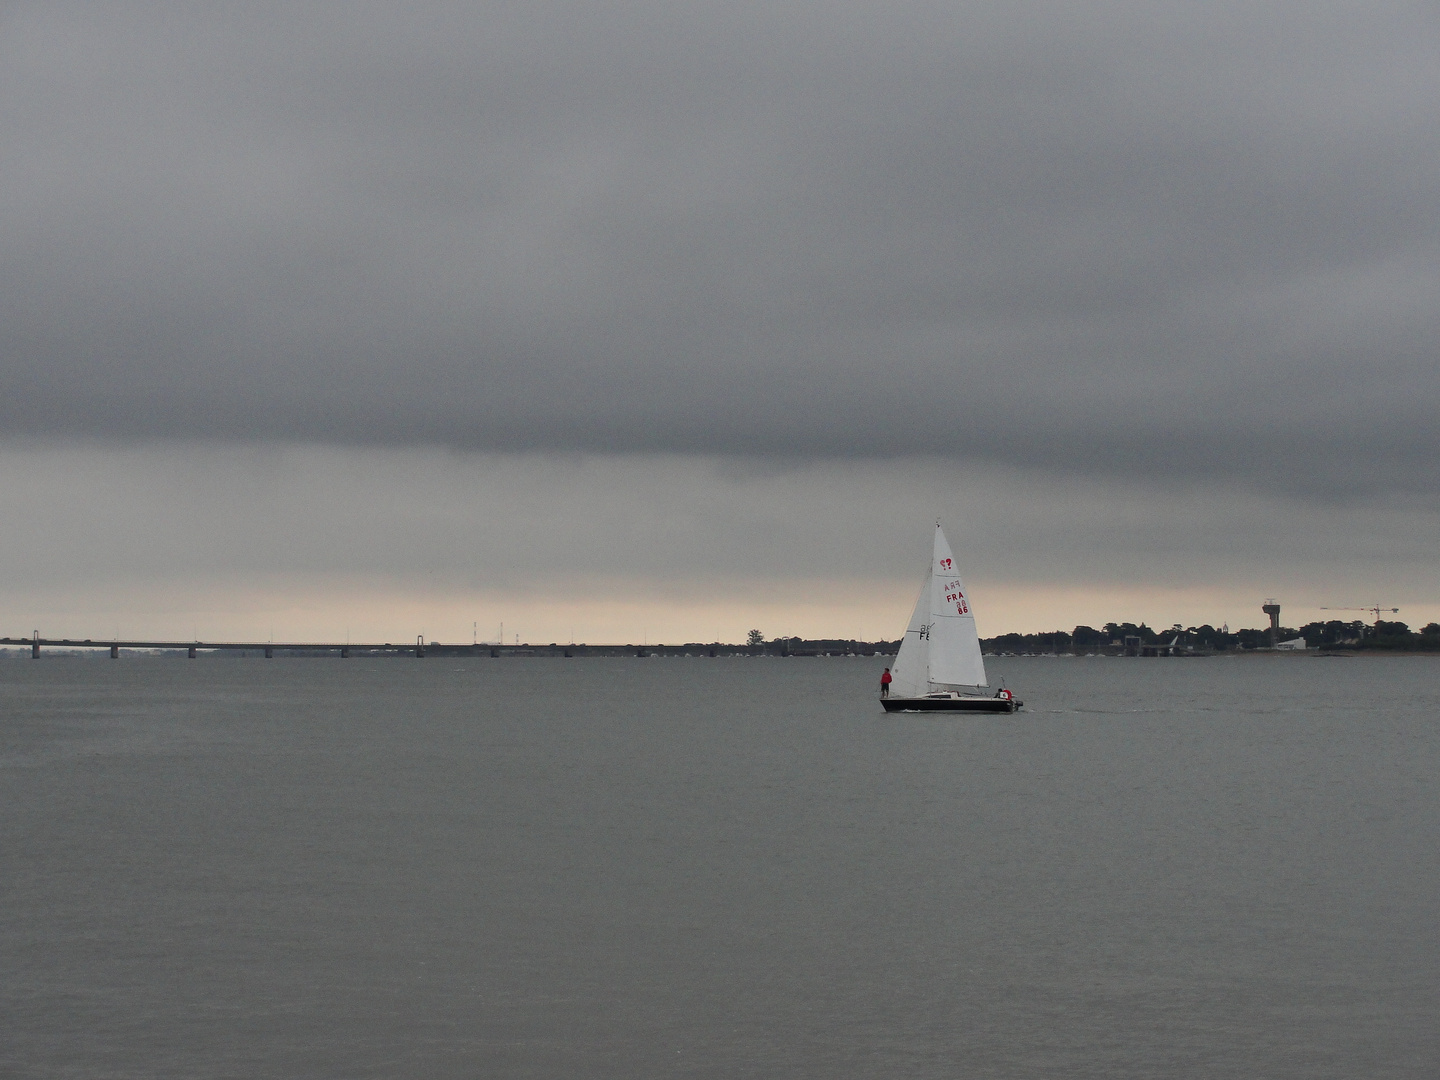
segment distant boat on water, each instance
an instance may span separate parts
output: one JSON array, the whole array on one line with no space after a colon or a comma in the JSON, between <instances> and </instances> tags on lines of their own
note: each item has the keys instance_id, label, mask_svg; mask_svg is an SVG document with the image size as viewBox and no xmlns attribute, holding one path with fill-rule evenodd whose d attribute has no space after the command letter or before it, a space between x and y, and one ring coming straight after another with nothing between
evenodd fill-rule
<instances>
[{"instance_id":1,"label":"distant boat on water","mask_svg":"<svg viewBox=\"0 0 1440 1080\"><path fill-rule=\"evenodd\" d=\"M1023 703L1002 687L994 696L979 693L988 686L973 610L939 521L935 528L931 573L922 587L892 668L888 694L882 693L881 702L886 712L1015 712Z\"/></svg>"}]
</instances>

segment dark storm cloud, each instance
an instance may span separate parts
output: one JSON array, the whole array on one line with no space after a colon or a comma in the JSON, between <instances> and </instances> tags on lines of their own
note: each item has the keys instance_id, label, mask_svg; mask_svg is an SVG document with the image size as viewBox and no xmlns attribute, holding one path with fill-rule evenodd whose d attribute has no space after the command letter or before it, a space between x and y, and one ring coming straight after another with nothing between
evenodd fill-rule
<instances>
[{"instance_id":1,"label":"dark storm cloud","mask_svg":"<svg viewBox=\"0 0 1440 1080\"><path fill-rule=\"evenodd\" d=\"M1440 349L1440 31L1427 5L886 4L15 5L2 9L0 432L24 436L276 440L522 449L828 456L945 454L1067 469L1205 473L1313 490L1434 489Z\"/></svg>"}]
</instances>

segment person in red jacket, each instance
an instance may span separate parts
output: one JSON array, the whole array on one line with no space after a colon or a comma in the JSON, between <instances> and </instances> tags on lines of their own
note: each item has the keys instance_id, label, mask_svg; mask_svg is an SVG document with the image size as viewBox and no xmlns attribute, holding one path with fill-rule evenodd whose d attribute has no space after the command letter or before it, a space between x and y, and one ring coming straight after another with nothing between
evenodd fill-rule
<instances>
[{"instance_id":1,"label":"person in red jacket","mask_svg":"<svg viewBox=\"0 0 1440 1080\"><path fill-rule=\"evenodd\" d=\"M890 670L887 666L883 672L880 681L881 686L880 693L882 698L888 697L890 685L892 681Z\"/></svg>"}]
</instances>

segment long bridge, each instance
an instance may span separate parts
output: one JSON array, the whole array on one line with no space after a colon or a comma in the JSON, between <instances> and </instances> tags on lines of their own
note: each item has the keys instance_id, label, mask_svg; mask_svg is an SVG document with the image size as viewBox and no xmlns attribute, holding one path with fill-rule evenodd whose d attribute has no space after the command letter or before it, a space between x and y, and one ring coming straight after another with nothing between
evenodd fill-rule
<instances>
[{"instance_id":1,"label":"long bridge","mask_svg":"<svg viewBox=\"0 0 1440 1080\"><path fill-rule=\"evenodd\" d=\"M13 645L30 646L32 658L38 659L42 648L80 649L109 648L112 660L118 658L121 650L155 651L160 650L186 650L189 658L195 659L198 651L219 651L262 652L266 658L273 658L276 652L336 653L347 659L353 651L363 654L397 654L408 653L423 658L427 650L437 648L418 639L414 645L351 643L251 642L147 640L115 640L105 641L43 638L37 632L29 638L0 638L0 646Z\"/></svg>"},{"instance_id":2,"label":"long bridge","mask_svg":"<svg viewBox=\"0 0 1440 1080\"><path fill-rule=\"evenodd\" d=\"M587 656L729 656L778 655L793 656L894 654L896 642L808 641L793 639L754 646L722 643L672 645L564 644L497 644L493 643L443 644L418 637L414 643L180 641L170 640L108 640L43 638L37 631L30 637L0 638L0 646L29 647L32 659L39 659L42 648L67 650L108 648L111 659L118 659L122 650L147 651L185 651L191 660L201 652L235 652L261 654L269 660L278 652L303 655L332 654L345 658L355 656L487 656L491 657L514 656L572 657Z\"/></svg>"}]
</instances>

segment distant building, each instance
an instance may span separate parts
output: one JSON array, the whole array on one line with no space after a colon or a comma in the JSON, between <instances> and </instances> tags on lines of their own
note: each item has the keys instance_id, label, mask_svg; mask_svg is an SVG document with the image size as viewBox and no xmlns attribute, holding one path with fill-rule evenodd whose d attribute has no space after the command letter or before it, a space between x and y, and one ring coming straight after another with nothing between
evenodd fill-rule
<instances>
[{"instance_id":1,"label":"distant building","mask_svg":"<svg viewBox=\"0 0 1440 1080\"><path fill-rule=\"evenodd\" d=\"M1281 642L1277 642L1275 646L1275 650L1296 651L1306 650L1307 646L1306 641L1304 637L1297 637L1297 638Z\"/></svg>"},{"instance_id":2,"label":"distant building","mask_svg":"<svg viewBox=\"0 0 1440 1080\"><path fill-rule=\"evenodd\" d=\"M1279 619L1281 608L1279 603L1276 599L1268 598L1262 606L1262 610L1270 619L1269 639L1272 647L1279 647L1278 637Z\"/></svg>"}]
</instances>

